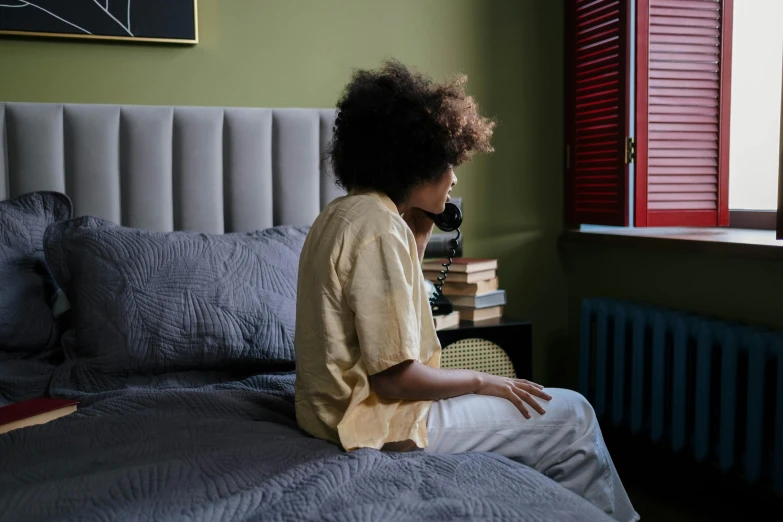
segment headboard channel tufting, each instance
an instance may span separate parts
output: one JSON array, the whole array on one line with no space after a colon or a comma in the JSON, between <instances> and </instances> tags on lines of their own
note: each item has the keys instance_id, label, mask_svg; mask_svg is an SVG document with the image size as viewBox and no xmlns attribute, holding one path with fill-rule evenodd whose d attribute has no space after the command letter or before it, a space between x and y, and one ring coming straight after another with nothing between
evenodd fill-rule
<instances>
[{"instance_id":1,"label":"headboard channel tufting","mask_svg":"<svg viewBox=\"0 0 783 522\"><path fill-rule=\"evenodd\" d=\"M310 225L323 207L344 192L334 184L327 163L323 161L335 117L334 109L189 107L26 103L0 103L0 200L39 190L53 190L66 193L73 200L75 216L94 215L131 227L160 231L185 230L212 233L252 231L276 225Z\"/></svg>"}]
</instances>

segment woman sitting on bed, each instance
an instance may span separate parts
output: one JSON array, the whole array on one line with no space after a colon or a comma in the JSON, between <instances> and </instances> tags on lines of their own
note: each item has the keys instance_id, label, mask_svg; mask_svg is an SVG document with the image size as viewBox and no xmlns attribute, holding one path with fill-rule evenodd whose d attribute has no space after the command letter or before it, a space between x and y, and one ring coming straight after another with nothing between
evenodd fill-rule
<instances>
[{"instance_id":1,"label":"woman sitting on bed","mask_svg":"<svg viewBox=\"0 0 783 522\"><path fill-rule=\"evenodd\" d=\"M504 378L469 370L439 369L441 347L435 332L420 262L433 229L433 220L424 212L441 213L457 180L453 169L478 152L489 152L494 123L479 115L475 101L463 91L463 76L439 85L391 60L378 71L357 71L340 99L330 158L339 184L348 190L348 195L332 201L316 219L302 249L299 270L295 344L297 361L296 412L299 425L311 435L338 443L347 451L364 447L388 450L422 449L433 453L481 451L498 453L535 468L624 522L637 519L606 448L592 408L582 396L569 390L549 389L525 380Z\"/></svg>"}]
</instances>

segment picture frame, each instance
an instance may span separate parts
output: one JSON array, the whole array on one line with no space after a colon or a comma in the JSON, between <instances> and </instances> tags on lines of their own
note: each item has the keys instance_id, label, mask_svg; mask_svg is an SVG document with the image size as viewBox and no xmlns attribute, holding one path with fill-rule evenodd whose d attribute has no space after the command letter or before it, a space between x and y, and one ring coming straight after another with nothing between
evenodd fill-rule
<instances>
[{"instance_id":1,"label":"picture frame","mask_svg":"<svg viewBox=\"0 0 783 522\"><path fill-rule=\"evenodd\" d=\"M194 45L198 43L198 0L0 0L0 36L8 36L110 40L133 42L147 42Z\"/></svg>"}]
</instances>

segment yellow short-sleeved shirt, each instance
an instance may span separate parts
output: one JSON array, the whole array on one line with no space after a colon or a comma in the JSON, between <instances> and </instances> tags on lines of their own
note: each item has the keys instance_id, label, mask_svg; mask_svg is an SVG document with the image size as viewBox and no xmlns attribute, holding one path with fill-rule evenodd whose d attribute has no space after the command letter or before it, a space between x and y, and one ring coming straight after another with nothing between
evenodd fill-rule
<instances>
[{"instance_id":1,"label":"yellow short-sleeved shirt","mask_svg":"<svg viewBox=\"0 0 783 522\"><path fill-rule=\"evenodd\" d=\"M390 443L411 441L423 449L427 444L426 422L431 401L390 400L378 397L370 387L369 376L407 360L415 360L432 367L439 367L441 348L435 330L414 237L392 201L385 194L373 193L353 193L335 200L325 208L315 221L304 244L299 267L295 341L296 359L296 413L299 426L313 436L340 443L346 451L362 447L382 448Z\"/></svg>"}]
</instances>

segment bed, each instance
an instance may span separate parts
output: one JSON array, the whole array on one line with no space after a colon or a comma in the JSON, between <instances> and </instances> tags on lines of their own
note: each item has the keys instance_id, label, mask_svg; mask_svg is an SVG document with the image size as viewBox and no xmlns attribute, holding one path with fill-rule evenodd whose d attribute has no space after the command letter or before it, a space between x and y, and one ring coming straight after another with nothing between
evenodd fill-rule
<instances>
[{"instance_id":1,"label":"bed","mask_svg":"<svg viewBox=\"0 0 783 522\"><path fill-rule=\"evenodd\" d=\"M298 250L318 211L343 192L333 184L323 157L334 119L333 110L0 103L0 405L47 395L81 401L77 412L53 422L0 434L0 520L71 520L446 520L601 521L610 519L582 499L524 465L491 454L429 455L422 452L388 453L367 449L346 453L333 444L309 437L297 428L293 405L293 328Z\"/></svg>"}]
</instances>

